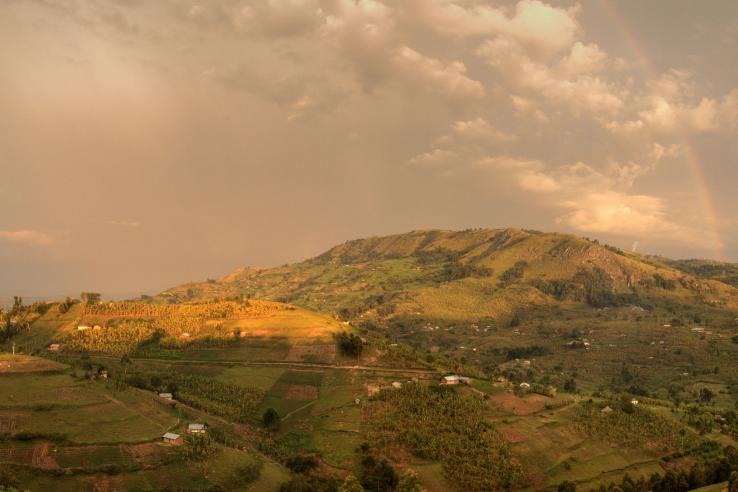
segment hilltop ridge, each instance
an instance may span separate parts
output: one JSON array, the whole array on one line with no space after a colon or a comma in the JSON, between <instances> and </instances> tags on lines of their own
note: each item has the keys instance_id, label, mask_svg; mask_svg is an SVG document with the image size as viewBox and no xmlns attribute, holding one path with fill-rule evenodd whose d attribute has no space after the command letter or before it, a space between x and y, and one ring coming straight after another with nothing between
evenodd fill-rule
<instances>
[{"instance_id":1,"label":"hilltop ridge","mask_svg":"<svg viewBox=\"0 0 738 492\"><path fill-rule=\"evenodd\" d=\"M442 318L489 317L497 319L508 317L518 310L553 305L589 304L594 307L629 304L641 305L670 303L675 301L735 307L738 297L735 287L639 254L629 252L575 235L508 228L504 229L472 229L461 231L427 230L347 241L311 259L274 268L241 268L217 280L189 283L165 291L158 297L172 302L196 298L239 296L276 300L349 318L364 314L385 317L393 314L419 313Z\"/></svg>"}]
</instances>

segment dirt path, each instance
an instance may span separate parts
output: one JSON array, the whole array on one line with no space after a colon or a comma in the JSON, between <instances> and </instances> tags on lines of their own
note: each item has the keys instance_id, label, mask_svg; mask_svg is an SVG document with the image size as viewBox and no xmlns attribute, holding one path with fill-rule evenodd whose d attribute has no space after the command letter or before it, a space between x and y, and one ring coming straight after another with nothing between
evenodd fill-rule
<instances>
[{"instance_id":1,"label":"dirt path","mask_svg":"<svg viewBox=\"0 0 738 492\"><path fill-rule=\"evenodd\" d=\"M147 361L174 364L236 365L253 366L263 366L284 367L307 368L332 369L353 370L380 372L392 374L415 374L436 375L440 373L432 369L408 369L357 365L336 365L316 363L284 361L254 361L232 360L221 360L215 361L184 359L169 359L137 357L130 360L135 361ZM116 360L118 359L110 356L98 355L97 358Z\"/></svg>"},{"instance_id":2,"label":"dirt path","mask_svg":"<svg viewBox=\"0 0 738 492\"><path fill-rule=\"evenodd\" d=\"M317 398L316 400L311 401L304 405L290 412L284 416L281 420L283 421L287 419L298 412L317 402Z\"/></svg>"}]
</instances>

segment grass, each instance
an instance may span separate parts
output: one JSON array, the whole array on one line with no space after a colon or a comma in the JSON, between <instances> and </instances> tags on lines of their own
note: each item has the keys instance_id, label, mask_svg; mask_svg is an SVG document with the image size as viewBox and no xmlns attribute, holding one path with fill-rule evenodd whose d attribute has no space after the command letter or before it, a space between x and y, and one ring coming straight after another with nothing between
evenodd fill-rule
<instances>
[{"instance_id":1,"label":"grass","mask_svg":"<svg viewBox=\"0 0 738 492\"><path fill-rule=\"evenodd\" d=\"M49 435L63 435L71 442L84 444L141 442L158 438L165 430L176 424L177 419L168 408L156 403L149 394L133 389L115 391L111 384L78 380L67 374L41 375L22 375L0 377L0 392L4 397L0 407L0 415L15 422L16 432Z\"/></svg>"}]
</instances>

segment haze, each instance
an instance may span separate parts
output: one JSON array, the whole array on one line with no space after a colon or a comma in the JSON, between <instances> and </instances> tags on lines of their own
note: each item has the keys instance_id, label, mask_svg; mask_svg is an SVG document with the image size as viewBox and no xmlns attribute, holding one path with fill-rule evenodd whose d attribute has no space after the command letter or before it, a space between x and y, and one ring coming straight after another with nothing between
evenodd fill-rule
<instances>
[{"instance_id":1,"label":"haze","mask_svg":"<svg viewBox=\"0 0 738 492\"><path fill-rule=\"evenodd\" d=\"M85 289L117 295L158 291L184 281L219 276L241 265L267 266L303 259L348 239L427 228L522 227L569 232L600 239L624 248L671 256L738 260L736 145L738 109L738 3L729 0L704 3L688 1L495 2L468 0L253 0L249 1L7 0L0 4L0 296L73 294Z\"/></svg>"}]
</instances>

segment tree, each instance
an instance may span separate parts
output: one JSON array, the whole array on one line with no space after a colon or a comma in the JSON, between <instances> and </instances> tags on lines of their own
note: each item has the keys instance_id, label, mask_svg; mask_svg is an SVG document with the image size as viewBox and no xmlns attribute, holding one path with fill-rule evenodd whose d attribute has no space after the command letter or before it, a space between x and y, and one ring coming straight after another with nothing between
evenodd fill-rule
<instances>
[{"instance_id":1,"label":"tree","mask_svg":"<svg viewBox=\"0 0 738 492\"><path fill-rule=\"evenodd\" d=\"M280 417L277 411L270 407L264 413L262 417L262 421L265 427L271 430L275 430L279 427L280 423Z\"/></svg>"},{"instance_id":2,"label":"tree","mask_svg":"<svg viewBox=\"0 0 738 492\"><path fill-rule=\"evenodd\" d=\"M317 458L312 455L302 454L298 454L289 458L288 458L285 464L293 473L308 473L318 467L319 463Z\"/></svg>"},{"instance_id":3,"label":"tree","mask_svg":"<svg viewBox=\"0 0 738 492\"><path fill-rule=\"evenodd\" d=\"M338 492L364 492L364 488L361 485L358 479L353 475L349 475L338 489Z\"/></svg>"},{"instance_id":4,"label":"tree","mask_svg":"<svg viewBox=\"0 0 738 492\"><path fill-rule=\"evenodd\" d=\"M561 483L560 483L557 489L558 492L575 492L576 490L576 484L570 481L565 481Z\"/></svg>"},{"instance_id":5,"label":"tree","mask_svg":"<svg viewBox=\"0 0 738 492\"><path fill-rule=\"evenodd\" d=\"M83 303L88 304L94 304L98 303L101 299L101 295L99 293L91 292L83 292L79 295Z\"/></svg>"},{"instance_id":6,"label":"tree","mask_svg":"<svg viewBox=\"0 0 738 492\"><path fill-rule=\"evenodd\" d=\"M363 351L364 343L358 335L346 332L341 332L336 335L336 339L339 350L343 355L355 357L359 357Z\"/></svg>"},{"instance_id":7,"label":"tree","mask_svg":"<svg viewBox=\"0 0 738 492\"><path fill-rule=\"evenodd\" d=\"M422 492L422 488L419 480L418 475L415 471L411 469L407 469L402 475L396 488L394 492Z\"/></svg>"},{"instance_id":8,"label":"tree","mask_svg":"<svg viewBox=\"0 0 738 492\"><path fill-rule=\"evenodd\" d=\"M131 361L128 355L129 354L123 354L123 355L120 360L120 363L122 367L124 372L123 380L124 384L127 379L127 369L130 364L131 366Z\"/></svg>"},{"instance_id":9,"label":"tree","mask_svg":"<svg viewBox=\"0 0 738 492\"><path fill-rule=\"evenodd\" d=\"M563 389L565 391L569 393L574 393L576 390L576 383L574 379L570 378L565 381Z\"/></svg>"},{"instance_id":10,"label":"tree","mask_svg":"<svg viewBox=\"0 0 738 492\"><path fill-rule=\"evenodd\" d=\"M709 402L713 399L714 395L713 391L706 387L702 387L699 391L698 397L700 401L705 402Z\"/></svg>"},{"instance_id":11,"label":"tree","mask_svg":"<svg viewBox=\"0 0 738 492\"><path fill-rule=\"evenodd\" d=\"M738 492L738 472L734 471L733 471L730 476L728 486L728 492Z\"/></svg>"},{"instance_id":12,"label":"tree","mask_svg":"<svg viewBox=\"0 0 738 492\"><path fill-rule=\"evenodd\" d=\"M386 460L377 461L372 455L366 455L362 460L362 465L361 484L367 490L373 492L384 492L394 490L399 481L396 472Z\"/></svg>"}]
</instances>

